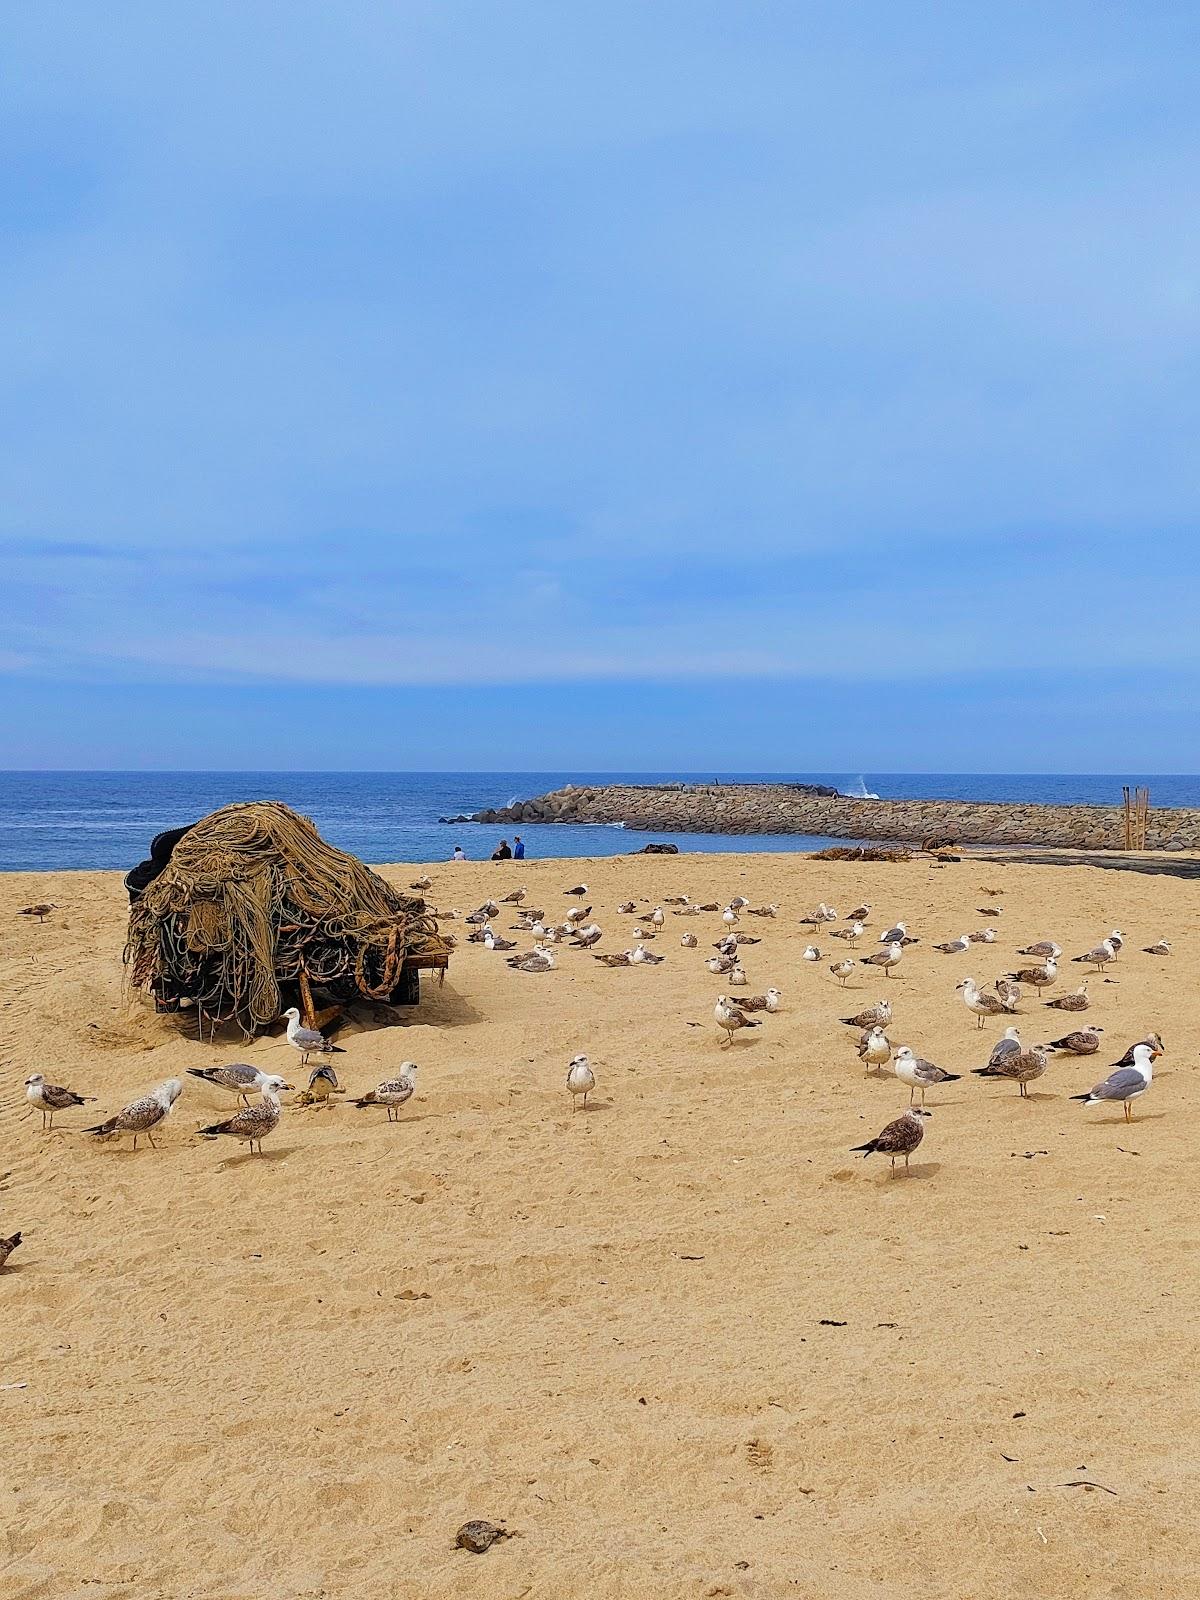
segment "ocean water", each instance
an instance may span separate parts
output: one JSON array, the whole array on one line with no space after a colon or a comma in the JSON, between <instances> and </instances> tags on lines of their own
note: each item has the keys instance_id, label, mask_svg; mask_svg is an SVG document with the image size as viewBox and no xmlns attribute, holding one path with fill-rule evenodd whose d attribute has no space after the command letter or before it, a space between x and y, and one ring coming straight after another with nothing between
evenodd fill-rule
<instances>
[{"instance_id":1,"label":"ocean water","mask_svg":"<svg viewBox=\"0 0 1200 1600\"><path fill-rule=\"evenodd\" d=\"M153 834L191 821L228 802L278 798L310 817L328 841L371 862L440 860L460 842L470 857L487 856L511 827L438 824L437 817L473 811L542 793L566 783L777 780L829 783L848 793L865 788L884 797L1120 804L1122 783L1146 783L1154 806L1200 806L1200 776L998 775L851 773L588 773L575 771L482 773L0 772L0 870L127 869L145 856ZM655 837L671 841L685 851L810 851L834 841L801 835L652 834L606 826L524 825L521 829L530 857L603 856L636 850Z\"/></svg>"}]
</instances>

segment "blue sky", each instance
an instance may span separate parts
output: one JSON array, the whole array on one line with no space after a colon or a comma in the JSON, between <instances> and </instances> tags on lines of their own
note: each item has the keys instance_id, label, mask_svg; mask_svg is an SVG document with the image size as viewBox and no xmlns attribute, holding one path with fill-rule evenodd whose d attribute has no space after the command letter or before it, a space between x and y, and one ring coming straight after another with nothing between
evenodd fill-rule
<instances>
[{"instance_id":1,"label":"blue sky","mask_svg":"<svg viewBox=\"0 0 1200 1600\"><path fill-rule=\"evenodd\" d=\"M1185 6L618 3L547 4L57 3L10 9L0 31L0 382L4 396L0 552L8 625L0 644L7 766L599 768L1179 771L1196 769L1200 483L1200 11Z\"/></svg>"}]
</instances>

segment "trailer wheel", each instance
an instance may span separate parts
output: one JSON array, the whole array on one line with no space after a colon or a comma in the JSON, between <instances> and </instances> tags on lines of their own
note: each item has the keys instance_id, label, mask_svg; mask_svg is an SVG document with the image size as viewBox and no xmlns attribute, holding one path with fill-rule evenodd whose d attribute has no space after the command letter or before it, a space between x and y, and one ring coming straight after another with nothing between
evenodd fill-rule
<instances>
[{"instance_id":1,"label":"trailer wheel","mask_svg":"<svg viewBox=\"0 0 1200 1600\"><path fill-rule=\"evenodd\" d=\"M406 963L401 971L399 982L392 996L392 1004L402 1006L418 1006L420 1002L420 968Z\"/></svg>"}]
</instances>

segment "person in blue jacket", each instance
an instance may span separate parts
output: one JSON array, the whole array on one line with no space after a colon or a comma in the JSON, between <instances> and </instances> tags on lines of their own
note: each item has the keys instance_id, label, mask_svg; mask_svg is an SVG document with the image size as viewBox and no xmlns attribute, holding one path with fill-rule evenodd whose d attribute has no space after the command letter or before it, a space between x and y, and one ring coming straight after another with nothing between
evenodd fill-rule
<instances>
[{"instance_id":1,"label":"person in blue jacket","mask_svg":"<svg viewBox=\"0 0 1200 1600\"><path fill-rule=\"evenodd\" d=\"M525 846L520 836L515 835L513 845L512 851L514 859L521 860L525 858Z\"/></svg>"}]
</instances>

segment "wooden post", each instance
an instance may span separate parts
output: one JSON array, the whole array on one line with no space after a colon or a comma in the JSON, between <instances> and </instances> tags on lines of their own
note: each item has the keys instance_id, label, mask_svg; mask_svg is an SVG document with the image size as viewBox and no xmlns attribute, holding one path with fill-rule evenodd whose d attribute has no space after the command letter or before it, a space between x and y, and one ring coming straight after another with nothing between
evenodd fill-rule
<instances>
[{"instance_id":1,"label":"wooden post","mask_svg":"<svg viewBox=\"0 0 1200 1600\"><path fill-rule=\"evenodd\" d=\"M299 974L299 984L304 1025L310 1029L316 1026L314 1004L306 967L301 963Z\"/></svg>"},{"instance_id":2,"label":"wooden post","mask_svg":"<svg viewBox=\"0 0 1200 1600\"><path fill-rule=\"evenodd\" d=\"M1127 851L1132 849L1132 823L1130 790L1128 785L1123 785L1124 837L1124 846Z\"/></svg>"}]
</instances>

